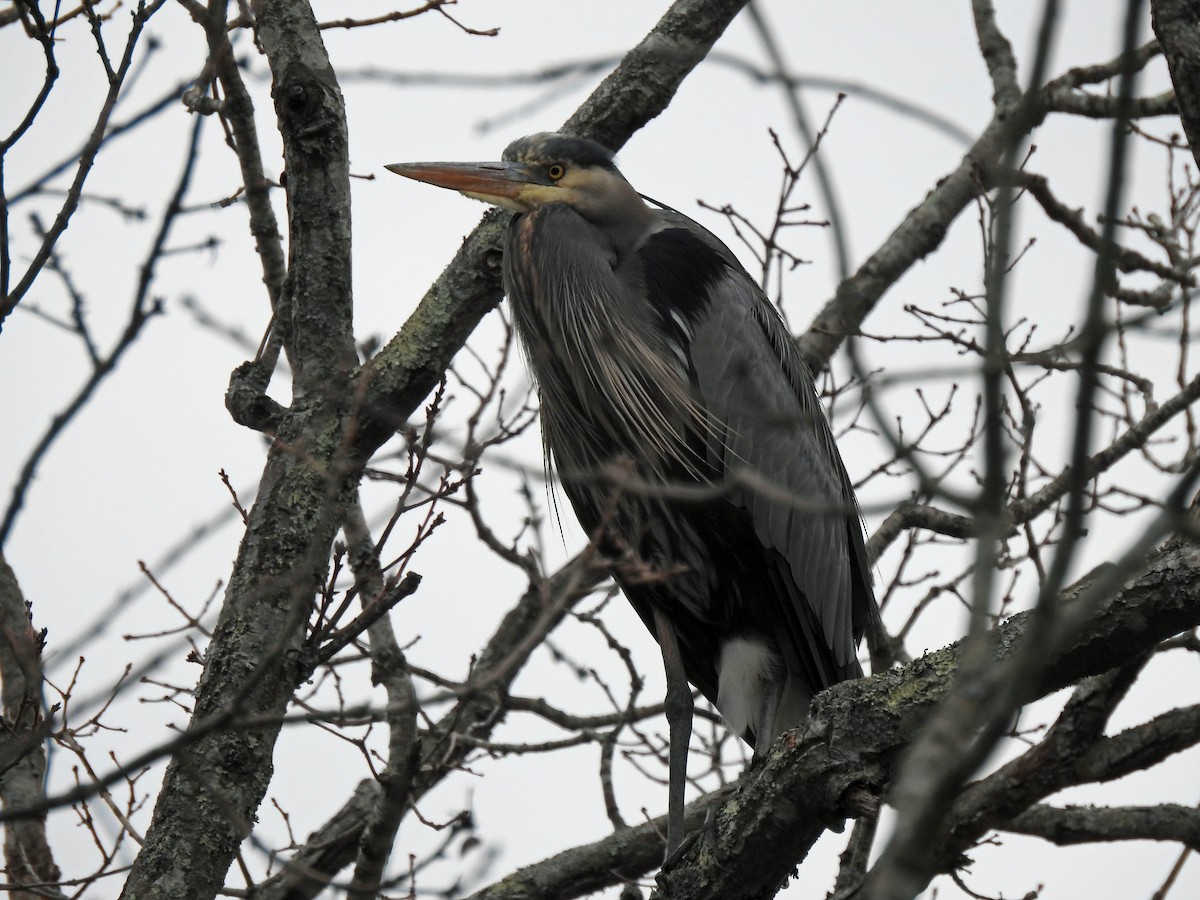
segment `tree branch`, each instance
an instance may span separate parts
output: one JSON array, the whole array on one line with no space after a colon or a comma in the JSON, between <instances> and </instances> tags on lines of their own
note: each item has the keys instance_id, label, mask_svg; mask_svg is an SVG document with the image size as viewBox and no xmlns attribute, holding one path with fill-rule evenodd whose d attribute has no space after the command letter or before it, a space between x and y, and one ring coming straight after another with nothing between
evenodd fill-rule
<instances>
[{"instance_id":1,"label":"tree branch","mask_svg":"<svg viewBox=\"0 0 1200 900\"><path fill-rule=\"evenodd\" d=\"M370 418L363 423L355 455L364 460L407 419L432 389L479 320L500 301L501 240L510 213L490 209L400 331L366 366L360 376L368 383L365 406ZM677 0L650 32L563 125L561 130L593 139L615 150L623 146L632 134L667 107L685 76L700 62L747 0Z\"/></svg>"},{"instance_id":2,"label":"tree branch","mask_svg":"<svg viewBox=\"0 0 1200 900\"><path fill-rule=\"evenodd\" d=\"M34 632L29 608L13 571L0 552L0 682L2 686L3 728L0 734L0 801L5 809L41 807L41 812L24 820L6 823L4 849L7 877L17 897L64 896L57 888L42 888L60 882L61 874L46 836L45 777L47 759L43 719L42 658L44 635ZM25 885L35 886L27 893L21 889Z\"/></svg>"},{"instance_id":3,"label":"tree branch","mask_svg":"<svg viewBox=\"0 0 1200 900\"><path fill-rule=\"evenodd\" d=\"M663 896L738 900L771 895L783 884L822 833L846 815L844 799L851 788L864 786L881 795L887 788L901 754L947 694L959 661L960 643L925 656L904 667L830 689L817 697L807 723L778 740L762 767L752 773L718 811L712 828L706 830L678 867L659 875ZM1158 551L1133 582L1092 617L1089 625L1054 658L1030 690L1034 696L1044 696L1089 675L1105 672L1154 647L1157 643L1200 624L1200 547L1178 540ZM1011 659L1031 618L1029 612L1012 617L996 630L995 659L998 665Z\"/></svg>"},{"instance_id":4,"label":"tree branch","mask_svg":"<svg viewBox=\"0 0 1200 900\"><path fill-rule=\"evenodd\" d=\"M148 5L140 3L134 13L123 56L118 67L109 81L108 90L90 137L77 158L75 178L55 219L43 238L40 248L33 257L18 284L0 300L0 326L28 291L49 259L58 239L65 231L79 203L84 185L97 156L105 141L108 123L117 104L123 84L133 62L134 52L146 24L167 0L156 0ZM7 279L3 290L8 291ZM3 236L7 238L7 227Z\"/></svg>"},{"instance_id":5,"label":"tree branch","mask_svg":"<svg viewBox=\"0 0 1200 900\"><path fill-rule=\"evenodd\" d=\"M1172 804L1164 804L1148 807L1121 807L1115 808L1090 806L1059 808L1039 804L1008 821L1003 830L1042 838L1060 846L1127 840L1175 841L1200 853L1200 809Z\"/></svg>"},{"instance_id":6,"label":"tree branch","mask_svg":"<svg viewBox=\"0 0 1200 900\"><path fill-rule=\"evenodd\" d=\"M312 599L323 582L331 544L338 525L348 473L344 467L349 369L355 359L351 328L349 176L346 123L341 96L310 7L279 0L256 2L259 38L272 68L276 108L288 171L290 276L280 321L293 363L292 403L268 459L197 689L191 731L211 720L266 717L270 724L244 729L217 729L184 746L168 767L146 839L121 896L127 898L214 897L269 785L279 722L302 675L300 648ZM180 853L180 848L194 846L196 834L204 834L205 853Z\"/></svg>"}]
</instances>

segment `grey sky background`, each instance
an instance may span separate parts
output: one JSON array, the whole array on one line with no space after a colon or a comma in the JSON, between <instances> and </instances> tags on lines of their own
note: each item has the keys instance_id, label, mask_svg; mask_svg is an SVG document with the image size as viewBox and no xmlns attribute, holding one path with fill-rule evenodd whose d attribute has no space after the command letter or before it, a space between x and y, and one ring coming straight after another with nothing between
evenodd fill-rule
<instances>
[{"instance_id":1,"label":"grey sky background","mask_svg":"<svg viewBox=\"0 0 1200 900\"><path fill-rule=\"evenodd\" d=\"M178 600L192 610L227 577L241 531L232 514L203 539L187 540L191 529L229 507L222 467L248 506L263 461L263 441L230 421L222 400L230 371L254 351L197 325L185 298L256 343L269 317L243 207L209 208L239 187L236 163L213 120L188 201L199 208L172 235L174 248L220 239L217 248L166 257L155 288L166 309L44 461L6 551L41 626L49 627L50 678L65 686L82 656L79 699L102 697L125 668L170 643L128 639L184 624L138 573L138 560L149 562ZM346 96L354 183L356 327L359 337L393 335L484 210L458 195L393 178L381 166L411 160L495 158L514 136L556 128L609 69L542 86L514 84L512 78L560 64L620 57L646 33L667 4L628 0L592 4L529 0L463 0L452 13L471 28L500 27L498 37L470 37L436 13L378 28L324 32ZM975 135L991 114L991 89L965 2L858 0L832 4L777 0L762 4L792 71L814 80L802 99L812 122L824 122L839 83L850 93L833 120L821 154L836 180L853 266L861 262L940 178L957 166L966 146L943 131L866 97L863 87L894 94ZM775 202L780 168L767 129L776 128L793 157L802 152L779 88L756 84L723 56L768 69L760 40L742 15L666 111L619 152L620 168L638 189L702 221L755 268L721 217L697 208L697 198L766 223ZM607 833L595 772L597 750L588 746L565 754L479 762L476 778L452 779L422 803L421 813L441 822L471 801L483 839L498 853L492 877ZM191 121L180 103L149 127L154 136L119 141L101 156L88 191L147 206L148 222L131 227L99 202L85 205L60 246L64 260L83 274L89 315L106 343L119 333L161 205L181 167ZM409 660L444 672L484 638L523 586L520 575L475 547L467 524L454 516L416 559L425 583L393 616L402 643L418 635ZM1174 861L1177 849L1140 844L1055 850L1035 840L1004 836L1002 847L979 850L971 885L1015 897L1044 884L1043 898L1147 898ZM87 374L79 343L34 313L19 311L7 321L0 349L0 471L6 491L49 420ZM10 191L78 148L95 113L100 69L85 22L73 21L58 36L63 81L33 133L9 158L5 177ZM283 732L272 790L299 841L336 809L364 771L358 750L307 729ZM1086 294L1091 263L1043 221L1025 220L1021 237L1039 237L1013 278L1013 315L1033 315L1049 335L1076 319ZM931 306L982 284L978 216L964 215L942 249L903 279L868 328L878 335L912 330L901 311L908 301ZM1051 173L1059 197L1094 214L1102 196L1107 125L1057 118L1039 132L1032 169ZM169 6L149 26L162 45L123 102L126 115L199 73L207 48L181 7ZM1118 47L1122 2L1067 3L1050 72L1111 59ZM795 229L788 245L809 261L785 280L789 319L800 329L831 295L838 273L825 229ZM128 728L95 739L120 756L144 747L188 719L153 683L126 692L110 718ZM11 28L0 31L0 131L10 129L37 88L40 70L33 45ZM1200 755L1194 750L1106 795L1106 802L1200 801ZM513 531L525 511L517 489L542 466L536 432L511 449L517 466L486 471L488 513ZM1198 694L1195 660L1166 660L1123 709L1131 724ZM607 608L612 627L643 660L647 700L661 695L661 669L652 639L620 599ZM596 708L596 694L573 695L568 671L545 656L517 684L523 695L550 692L570 708ZM784 897L819 898L830 888L842 839L827 835ZM1138 144L1131 196L1146 210L1164 202L1165 156ZM998 0L1000 22L1027 67L1037 3ZM666 789L624 770L618 784L627 816L665 811ZM860 344L871 367L920 368L920 345ZM93 852L82 829L60 814L51 838L64 866ZM950 606L909 643L913 651L941 646L962 632ZM280 167L266 80L252 79L268 166ZM413 76L484 76L492 85L468 87L416 79L401 87L360 77L371 69ZM584 541L567 515L561 536L546 510L545 541L550 559L563 559ZM177 642L153 678L189 686L200 673ZM878 447L868 436L850 435L842 446L852 478L871 470ZM440 840L424 828L405 826L393 865ZM314 3L321 19L383 13L382 3ZM44 277L26 303L47 310L62 309L62 293L53 278ZM862 496L869 529L898 496L885 490ZM491 354L501 333L494 315L471 341L480 354ZM1137 518L1110 521L1112 555L1136 534ZM58 750L50 763L52 785L69 787L73 761ZM1174 897L1200 896L1200 864L1186 866ZM1140 85L1141 95L1168 89L1165 65L1158 59ZM268 802L259 813L266 833L284 835L284 823ZM181 540L196 547L174 566L155 562ZM596 638L578 634L570 652L591 662ZM798 192L824 218L811 172ZM429 888L445 883L456 860L426 878ZM895 392L896 411L912 414L916 400ZM510 724L496 739L533 739ZM126 26L127 12L116 11L113 42ZM376 486L377 509L385 509L389 486ZM1163 119L1148 126L1164 134L1179 127ZM266 861L252 848L246 858L257 871ZM524 372L514 365L510 384L519 390ZM1096 546L1084 568L1108 558ZM54 196L29 207L54 209ZM939 880L940 897L958 890Z\"/></svg>"}]
</instances>

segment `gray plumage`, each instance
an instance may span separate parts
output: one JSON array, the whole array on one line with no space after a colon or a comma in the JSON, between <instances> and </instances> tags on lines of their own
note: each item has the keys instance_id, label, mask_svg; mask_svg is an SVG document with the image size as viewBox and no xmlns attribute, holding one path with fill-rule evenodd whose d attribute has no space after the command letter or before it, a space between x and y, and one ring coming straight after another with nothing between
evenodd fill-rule
<instances>
[{"instance_id":1,"label":"gray plumage","mask_svg":"<svg viewBox=\"0 0 1200 900\"><path fill-rule=\"evenodd\" d=\"M761 755L776 735L800 722L814 693L861 673L856 647L875 611L868 558L853 490L815 392L812 378L776 310L729 250L707 230L678 212L648 206L617 170L608 151L590 141L543 133L514 141L499 164L412 164L388 168L519 211L506 236L503 282L539 393L545 450L583 527L614 561L613 574L646 626L662 642L670 679L670 647L660 628L673 628L685 675Z\"/></svg>"}]
</instances>

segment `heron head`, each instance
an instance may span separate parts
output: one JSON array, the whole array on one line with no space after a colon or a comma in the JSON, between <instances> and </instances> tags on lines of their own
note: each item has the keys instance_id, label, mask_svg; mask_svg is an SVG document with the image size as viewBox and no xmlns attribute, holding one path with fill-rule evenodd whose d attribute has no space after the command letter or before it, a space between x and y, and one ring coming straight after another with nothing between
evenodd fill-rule
<instances>
[{"instance_id":1,"label":"heron head","mask_svg":"<svg viewBox=\"0 0 1200 900\"><path fill-rule=\"evenodd\" d=\"M508 146L499 162L454 163L448 162L391 164L384 168L406 177L458 191L469 197L519 212L529 212L551 203L562 203L573 208L586 219L602 227L642 218L649 214L645 204L616 168L611 151L590 140L553 133L539 133L518 139Z\"/></svg>"}]
</instances>

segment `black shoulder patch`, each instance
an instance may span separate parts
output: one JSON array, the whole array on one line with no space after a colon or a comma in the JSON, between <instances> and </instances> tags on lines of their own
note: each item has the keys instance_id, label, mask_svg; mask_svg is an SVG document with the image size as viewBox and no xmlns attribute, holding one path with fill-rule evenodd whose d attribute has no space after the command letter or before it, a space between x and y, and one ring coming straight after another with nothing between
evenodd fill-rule
<instances>
[{"instance_id":1,"label":"black shoulder patch","mask_svg":"<svg viewBox=\"0 0 1200 900\"><path fill-rule=\"evenodd\" d=\"M692 322L705 312L711 300L709 286L727 273L727 266L715 250L694 234L683 228L668 228L653 234L637 252L643 263L644 277L650 301L666 321L670 321L673 314Z\"/></svg>"}]
</instances>

